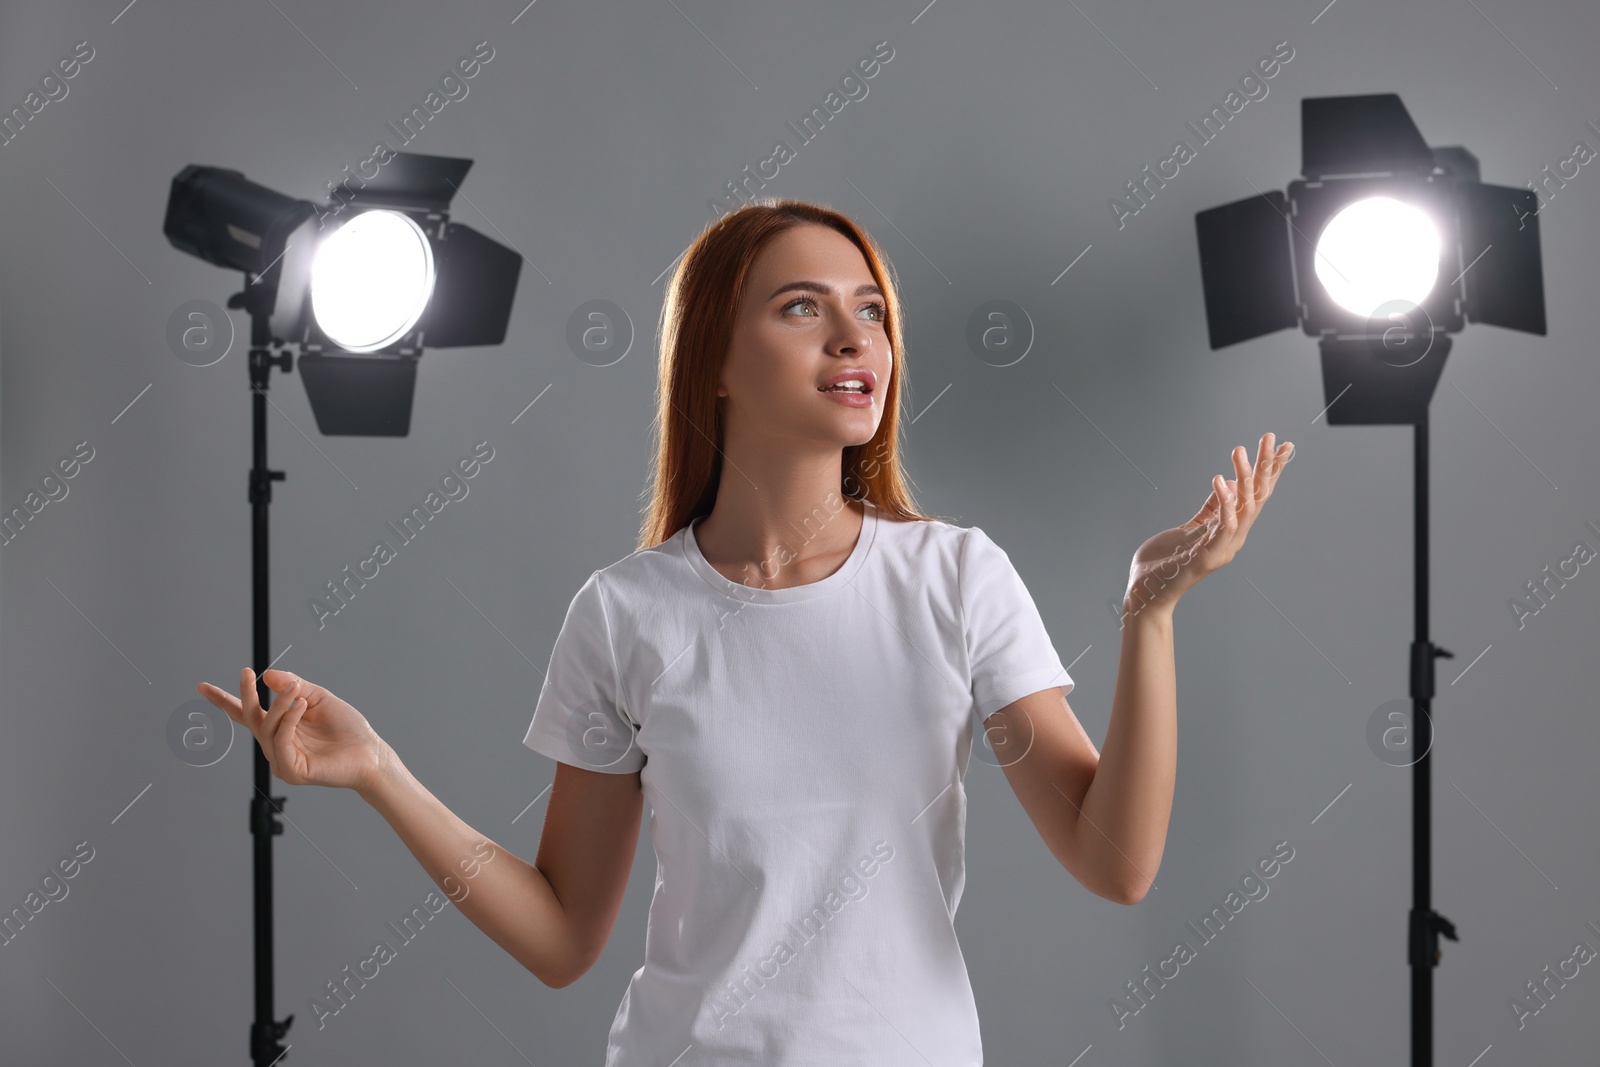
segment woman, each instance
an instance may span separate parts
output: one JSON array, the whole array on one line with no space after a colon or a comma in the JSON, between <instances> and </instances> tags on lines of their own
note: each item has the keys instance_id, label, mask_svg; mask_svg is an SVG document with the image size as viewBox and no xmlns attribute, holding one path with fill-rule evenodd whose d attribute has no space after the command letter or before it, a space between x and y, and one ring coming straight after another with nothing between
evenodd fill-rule
<instances>
[{"instance_id":1,"label":"woman","mask_svg":"<svg viewBox=\"0 0 1600 1067\"><path fill-rule=\"evenodd\" d=\"M887 262L868 235L843 215L801 201L750 204L706 228L681 260L663 307L655 490L635 553L590 575L570 604L524 744L558 761L535 864L500 851L422 787L356 708L284 670L264 673L276 699L262 712L252 671L242 671L239 698L202 682L200 692L250 729L284 782L350 787L376 807L465 915L549 987L571 984L600 957L622 903L646 797L658 866L643 966L632 977L610 1032L607 1067L678 1064L981 1064L978 1018L953 923L964 882L965 775L977 716L1027 813L1057 860L1091 892L1129 905L1142 898L1159 865L1171 808L1177 751L1172 610L1181 593L1234 556L1293 449L1263 437L1254 467L1235 449L1235 481L1216 476L1208 501L1189 522L1151 538L1136 552L1125 597L1121 658L1104 754L1097 752L1064 699L1073 686L1015 569L987 535L918 513L901 474L897 430L905 373L898 297Z\"/></svg>"}]
</instances>

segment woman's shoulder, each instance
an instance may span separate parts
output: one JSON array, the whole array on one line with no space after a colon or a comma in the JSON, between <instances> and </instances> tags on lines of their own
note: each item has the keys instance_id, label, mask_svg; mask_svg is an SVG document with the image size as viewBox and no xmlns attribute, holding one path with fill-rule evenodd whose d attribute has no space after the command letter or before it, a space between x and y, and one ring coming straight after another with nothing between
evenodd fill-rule
<instances>
[{"instance_id":1,"label":"woman's shoulder","mask_svg":"<svg viewBox=\"0 0 1600 1067\"><path fill-rule=\"evenodd\" d=\"M879 525L879 537L884 552L899 558L922 574L931 578L934 574L942 574L951 582L958 581L963 571L997 548L980 527L965 524L958 518L939 516L915 518L892 518L885 513Z\"/></svg>"},{"instance_id":2,"label":"woman's shoulder","mask_svg":"<svg viewBox=\"0 0 1600 1067\"><path fill-rule=\"evenodd\" d=\"M937 517L925 520L898 521L881 525L894 532L884 539L891 552L917 562L924 574L943 572L950 581L958 582L973 592L981 592L987 584L999 580L1008 580L1015 572L1011 554L980 526L963 524L960 520ZM945 564L942 568L932 566L935 559Z\"/></svg>"},{"instance_id":3,"label":"woman's shoulder","mask_svg":"<svg viewBox=\"0 0 1600 1067\"><path fill-rule=\"evenodd\" d=\"M664 591L662 585L677 577L685 561L683 543L685 527L657 544L637 549L595 570L585 581L599 585L604 591L608 602L615 600L624 602L661 595Z\"/></svg>"},{"instance_id":4,"label":"woman's shoulder","mask_svg":"<svg viewBox=\"0 0 1600 1067\"><path fill-rule=\"evenodd\" d=\"M880 529L887 531L889 536L909 545L921 547L942 546L946 545L958 548L976 527L963 525L959 518L936 515L899 516L879 510Z\"/></svg>"}]
</instances>

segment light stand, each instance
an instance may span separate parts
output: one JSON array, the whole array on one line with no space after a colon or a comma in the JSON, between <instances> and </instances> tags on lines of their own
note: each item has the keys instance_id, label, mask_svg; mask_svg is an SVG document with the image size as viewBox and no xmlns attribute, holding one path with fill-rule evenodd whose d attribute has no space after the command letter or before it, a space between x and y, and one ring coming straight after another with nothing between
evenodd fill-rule
<instances>
[{"instance_id":1,"label":"light stand","mask_svg":"<svg viewBox=\"0 0 1600 1067\"><path fill-rule=\"evenodd\" d=\"M1458 941L1455 926L1431 906L1431 761L1432 735L1431 708L1435 687L1434 659L1454 657L1452 652L1432 644L1429 638L1429 425L1426 413L1414 424L1413 441L1414 499L1414 636L1411 648L1410 695L1416 710L1415 735L1422 754L1412 766L1413 901L1409 915L1407 956L1411 979L1411 1060L1414 1065L1430 1065L1433 1061L1433 970L1441 958L1439 936Z\"/></svg>"}]
</instances>

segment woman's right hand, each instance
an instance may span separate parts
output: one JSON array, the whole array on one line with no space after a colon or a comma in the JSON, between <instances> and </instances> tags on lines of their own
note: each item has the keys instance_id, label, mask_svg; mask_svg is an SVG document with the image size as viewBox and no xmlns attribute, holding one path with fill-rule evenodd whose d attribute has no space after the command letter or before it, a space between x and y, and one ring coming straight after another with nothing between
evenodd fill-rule
<instances>
[{"instance_id":1,"label":"woman's right hand","mask_svg":"<svg viewBox=\"0 0 1600 1067\"><path fill-rule=\"evenodd\" d=\"M252 732L277 777L290 785L319 785L359 789L372 782L381 771L388 756L387 747L362 714L346 702L325 689L284 671L268 669L261 678L276 695L267 711L260 708L254 672L247 667L242 671L238 697L208 683L200 682L196 689L209 701Z\"/></svg>"}]
</instances>

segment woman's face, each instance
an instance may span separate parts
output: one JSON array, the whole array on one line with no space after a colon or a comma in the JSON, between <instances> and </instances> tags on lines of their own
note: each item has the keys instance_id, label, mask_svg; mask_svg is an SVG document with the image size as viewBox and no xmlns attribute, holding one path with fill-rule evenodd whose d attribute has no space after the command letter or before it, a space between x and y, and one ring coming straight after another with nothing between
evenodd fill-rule
<instances>
[{"instance_id":1,"label":"woman's face","mask_svg":"<svg viewBox=\"0 0 1600 1067\"><path fill-rule=\"evenodd\" d=\"M887 337L883 296L860 250L846 236L828 227L807 223L792 228L771 241L754 262L746 280L718 390L724 400L729 433L840 448L870 441L883 415L883 401L891 384L892 356ZM868 370L874 380L865 395L824 393L820 388L845 371Z\"/></svg>"}]
</instances>

